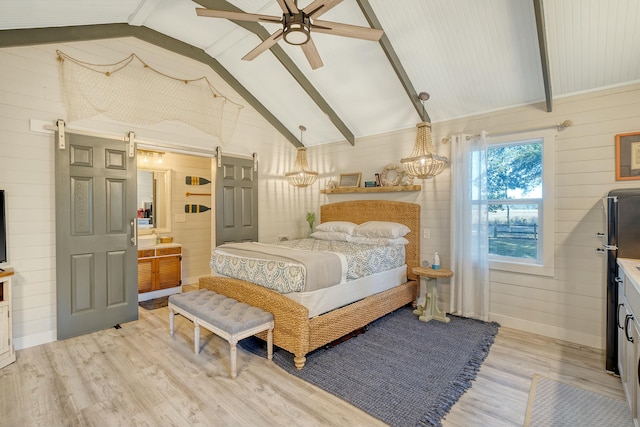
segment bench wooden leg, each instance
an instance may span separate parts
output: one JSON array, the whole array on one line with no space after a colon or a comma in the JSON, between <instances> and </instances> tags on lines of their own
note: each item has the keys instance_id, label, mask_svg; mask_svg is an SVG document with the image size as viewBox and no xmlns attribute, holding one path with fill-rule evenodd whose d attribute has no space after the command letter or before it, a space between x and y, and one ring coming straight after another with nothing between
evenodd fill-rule
<instances>
[{"instance_id":1,"label":"bench wooden leg","mask_svg":"<svg viewBox=\"0 0 640 427\"><path fill-rule=\"evenodd\" d=\"M267 337L267 354L268 360L272 361L273 353L273 328L272 326L269 330L268 328Z\"/></svg>"},{"instance_id":2,"label":"bench wooden leg","mask_svg":"<svg viewBox=\"0 0 640 427\"><path fill-rule=\"evenodd\" d=\"M173 338L174 334L174 316L175 316L174 312L172 308L170 308L169 311L170 330L170 334Z\"/></svg>"},{"instance_id":3,"label":"bench wooden leg","mask_svg":"<svg viewBox=\"0 0 640 427\"><path fill-rule=\"evenodd\" d=\"M200 326L197 318L194 318L194 353L197 354L199 353L200 335Z\"/></svg>"},{"instance_id":4,"label":"bench wooden leg","mask_svg":"<svg viewBox=\"0 0 640 427\"><path fill-rule=\"evenodd\" d=\"M237 350L237 340L233 339L232 338L229 342L230 346L230 350L231 378L235 379L237 375L236 369L237 363L236 364Z\"/></svg>"}]
</instances>

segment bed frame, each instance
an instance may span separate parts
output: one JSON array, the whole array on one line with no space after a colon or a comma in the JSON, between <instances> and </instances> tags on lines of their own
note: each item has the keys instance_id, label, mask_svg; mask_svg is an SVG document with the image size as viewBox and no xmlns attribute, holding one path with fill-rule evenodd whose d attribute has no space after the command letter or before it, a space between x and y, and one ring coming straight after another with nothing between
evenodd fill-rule
<instances>
[{"instance_id":1,"label":"bed frame","mask_svg":"<svg viewBox=\"0 0 640 427\"><path fill-rule=\"evenodd\" d=\"M321 222L342 220L360 223L373 220L398 222L407 225L411 231L406 237L409 242L406 246L407 282L385 291L310 319L307 308L276 292L258 285L237 279L212 276L199 278L199 288L212 290L230 297L273 313L275 322L274 335L274 344L294 354L294 363L297 369L302 369L306 361L306 354L322 346L332 342L415 300L417 295L417 279L412 271L413 267L419 266L419 255L420 205L403 202L374 200L340 202L321 206ZM266 334L258 334L261 338L266 339Z\"/></svg>"}]
</instances>

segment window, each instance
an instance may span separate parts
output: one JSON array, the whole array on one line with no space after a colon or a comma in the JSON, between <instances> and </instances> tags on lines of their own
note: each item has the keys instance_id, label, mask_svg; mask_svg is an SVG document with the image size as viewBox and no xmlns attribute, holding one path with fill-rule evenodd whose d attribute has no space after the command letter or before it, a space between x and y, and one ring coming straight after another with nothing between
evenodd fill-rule
<instances>
[{"instance_id":1,"label":"window","mask_svg":"<svg viewBox=\"0 0 640 427\"><path fill-rule=\"evenodd\" d=\"M496 269L548 275L553 275L553 182L553 135L512 135L508 138L490 138L487 153L488 234L489 257L491 268Z\"/></svg>"}]
</instances>

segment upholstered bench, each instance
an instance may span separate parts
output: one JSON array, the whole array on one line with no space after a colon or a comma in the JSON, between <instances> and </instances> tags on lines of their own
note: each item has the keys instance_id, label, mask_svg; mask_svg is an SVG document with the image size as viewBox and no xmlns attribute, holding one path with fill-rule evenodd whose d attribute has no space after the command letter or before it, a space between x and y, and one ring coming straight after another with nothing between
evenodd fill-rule
<instances>
[{"instance_id":1,"label":"upholstered bench","mask_svg":"<svg viewBox=\"0 0 640 427\"><path fill-rule=\"evenodd\" d=\"M200 350L200 326L229 341L230 346L231 372L231 378L236 378L236 368L237 342L242 339L267 330L267 351L268 359L272 361L274 320L272 314L261 309L225 296L209 290L200 290L170 295L168 305L170 313L170 335L174 336L174 317L175 313L182 315L194 323L194 351L197 355Z\"/></svg>"}]
</instances>

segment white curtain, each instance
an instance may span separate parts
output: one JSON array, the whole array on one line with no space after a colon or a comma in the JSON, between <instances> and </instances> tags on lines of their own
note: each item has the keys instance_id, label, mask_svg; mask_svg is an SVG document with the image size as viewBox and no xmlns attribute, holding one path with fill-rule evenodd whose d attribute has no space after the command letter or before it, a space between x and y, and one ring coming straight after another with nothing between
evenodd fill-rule
<instances>
[{"instance_id":1,"label":"white curtain","mask_svg":"<svg viewBox=\"0 0 640 427\"><path fill-rule=\"evenodd\" d=\"M488 226L486 157L487 152L486 134L483 130L479 136L456 135L452 138L451 185L452 190L451 205L451 240L452 268L454 275L451 279L450 313L462 316L488 320L489 308Z\"/></svg>"}]
</instances>

